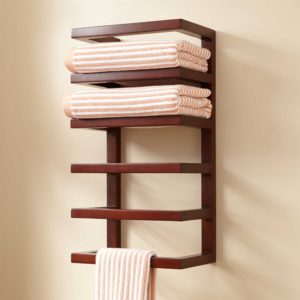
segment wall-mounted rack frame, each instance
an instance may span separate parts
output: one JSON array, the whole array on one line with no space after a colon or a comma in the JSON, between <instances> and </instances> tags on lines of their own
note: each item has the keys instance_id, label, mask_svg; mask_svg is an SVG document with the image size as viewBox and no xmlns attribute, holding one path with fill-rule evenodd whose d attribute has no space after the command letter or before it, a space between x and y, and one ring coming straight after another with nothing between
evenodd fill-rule
<instances>
[{"instance_id":1,"label":"wall-mounted rack frame","mask_svg":"<svg viewBox=\"0 0 300 300\"><path fill-rule=\"evenodd\" d=\"M107 173L107 206L103 208L99 207L91 208L80 208L72 209L71 216L75 218L107 219L107 247L121 247L121 220L176 221L202 220L202 252L197 254L175 258L163 257L152 257L151 266L155 268L183 269L215 262L216 258L216 75L216 35L214 30L202 26L182 19L167 20L124 24L72 29L72 38L88 41L106 42L111 41L116 42L120 41L116 36L135 34L143 34L156 32L175 31L202 39L202 46L210 49L212 55L209 61L209 73L204 73L179 67L153 70L125 71L88 74L71 74L71 83L89 84L110 87L119 87L170 84L184 84L209 88L211 92L210 100L213 106L212 118L208 119L179 115L119 118L71 120L71 128L101 129L107 131L107 164L72 164L71 173ZM130 210L121 208L121 173L201 173L201 209L174 211L150 210ZM121 163L121 127L144 127L146 126L187 126L201 129L201 163ZM73 253L71 259L73 263L95 264L96 251L91 252Z\"/></svg>"}]
</instances>

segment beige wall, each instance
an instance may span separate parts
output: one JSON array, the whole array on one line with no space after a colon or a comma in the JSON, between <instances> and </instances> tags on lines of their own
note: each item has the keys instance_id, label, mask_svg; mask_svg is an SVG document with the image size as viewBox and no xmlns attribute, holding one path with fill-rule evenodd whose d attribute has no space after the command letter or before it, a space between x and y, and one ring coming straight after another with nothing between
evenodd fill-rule
<instances>
[{"instance_id":1,"label":"beige wall","mask_svg":"<svg viewBox=\"0 0 300 300\"><path fill-rule=\"evenodd\" d=\"M65 0L35 1L1 0L0 17L1 42L0 54L1 116L0 231L0 300L71 300L93 299L94 279L94 266L70 264L70 252L95 249L105 244L105 221L71 220L69 216L71 207L105 205L105 177L101 175L71 175L68 168L71 162L105 162L105 134L100 132L70 130L68 120L63 116L61 100L65 93L78 88L69 85L69 75L62 63L65 50L76 43L69 38L71 28L76 27L180 17L217 29L217 90L218 234L218 260L216 264L180 271L159 270L157 284L157 299L221 300L295 300L300 298L299 274L300 270L299 212L300 128L300 83L299 1L236 0L186 1L108 0L72 1ZM123 132L124 158L128 161L200 161L200 131L184 128L129 130ZM124 201L128 207L167 208L183 208L196 207L199 203L199 177L194 175L130 175L124 178ZM177 224L167 224L143 222L126 222L125 246L153 248L161 255L191 254L200 248L200 221Z\"/></svg>"}]
</instances>

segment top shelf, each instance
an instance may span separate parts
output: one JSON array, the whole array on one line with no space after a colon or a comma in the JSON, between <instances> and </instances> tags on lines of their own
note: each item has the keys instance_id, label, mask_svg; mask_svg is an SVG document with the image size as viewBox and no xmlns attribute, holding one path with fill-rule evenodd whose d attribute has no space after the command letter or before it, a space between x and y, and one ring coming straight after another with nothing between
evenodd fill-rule
<instances>
[{"instance_id":1,"label":"top shelf","mask_svg":"<svg viewBox=\"0 0 300 300\"><path fill-rule=\"evenodd\" d=\"M113 36L131 35L136 34L154 33L157 32L176 31L190 36L199 38L210 41L215 38L215 31L211 29L183 19L173 19L169 20L165 20L144 22L132 23L113 25L76 28L72 30L72 38L77 39L89 40L98 42L105 41L117 41L119 40Z\"/></svg>"},{"instance_id":2,"label":"top shelf","mask_svg":"<svg viewBox=\"0 0 300 300\"><path fill-rule=\"evenodd\" d=\"M72 38L90 41L105 42L120 41L116 36L162 32L177 31L194 37L201 38L203 42L202 45L211 50L212 54L209 65L209 69L206 73L180 67L161 69L134 70L128 71L118 71L97 73L75 74L71 74L71 83L82 84L89 84L102 86L110 88L113 87L130 87L151 85L172 84L183 84L202 87L206 88L210 88L214 81L214 76L215 36L216 32L211 29L183 19L173 19L169 20L164 20L123 24L78 28L72 29Z\"/></svg>"}]
</instances>

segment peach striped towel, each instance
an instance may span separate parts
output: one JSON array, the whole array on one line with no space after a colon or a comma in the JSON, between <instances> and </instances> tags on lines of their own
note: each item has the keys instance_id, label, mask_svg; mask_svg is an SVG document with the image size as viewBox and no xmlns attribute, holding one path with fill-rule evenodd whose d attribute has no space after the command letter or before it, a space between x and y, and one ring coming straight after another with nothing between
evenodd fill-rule
<instances>
[{"instance_id":1,"label":"peach striped towel","mask_svg":"<svg viewBox=\"0 0 300 300\"><path fill-rule=\"evenodd\" d=\"M96 300L154 300L154 269L150 268L151 257L156 254L152 251L148 250L132 249L108 248L103 248L98 251L96 257Z\"/></svg>"},{"instance_id":2,"label":"peach striped towel","mask_svg":"<svg viewBox=\"0 0 300 300\"><path fill-rule=\"evenodd\" d=\"M111 88L95 89L78 91L64 98L64 110L66 115L71 118L83 119L92 118L129 117L138 116L169 115L180 114L208 118L211 116L212 106L210 100L206 98L211 94L210 90L186 85L164 85L160 86L137 87L123 88Z\"/></svg>"},{"instance_id":3,"label":"peach striped towel","mask_svg":"<svg viewBox=\"0 0 300 300\"><path fill-rule=\"evenodd\" d=\"M207 60L211 57L211 53L208 49L199 47L187 41L181 40L173 42L161 41L123 42L98 43L89 45L78 46L69 50L65 58L65 65L72 73L90 73L116 71L129 70L151 69L166 68L170 68L179 66L204 72L207 72L208 68Z\"/></svg>"}]
</instances>

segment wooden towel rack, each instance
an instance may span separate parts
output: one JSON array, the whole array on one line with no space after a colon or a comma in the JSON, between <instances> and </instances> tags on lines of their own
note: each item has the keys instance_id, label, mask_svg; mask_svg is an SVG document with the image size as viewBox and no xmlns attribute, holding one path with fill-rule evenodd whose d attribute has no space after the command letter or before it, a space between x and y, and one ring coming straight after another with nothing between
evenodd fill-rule
<instances>
[{"instance_id":1,"label":"wooden towel rack","mask_svg":"<svg viewBox=\"0 0 300 300\"><path fill-rule=\"evenodd\" d=\"M201 39L203 47L210 49L212 55L209 61L209 71L204 73L179 67L153 70L146 70L111 72L87 74L71 74L71 83L89 84L108 87L122 87L169 84L183 84L209 88L212 92L210 97L213 107L212 117L208 119L179 115L118 118L92 119L81 120L71 119L71 128L86 128L107 130L107 164L72 164L71 173L107 173L107 207L83 208L73 208L71 214L72 218L107 219L107 247L121 247L121 220L181 221L202 219L202 246L201 253L193 255L175 258L163 257L153 257L151 263L153 268L183 269L215 262L216 258L216 128L216 85L215 81L216 55L215 48L216 42L215 31L197 24L180 19L167 20L72 29L72 38L98 42L121 41L115 36L170 31L176 31ZM202 188L200 209L177 211L145 210L130 210L121 208L121 173L200 173ZM202 129L201 163L121 163L121 127L167 126L188 126ZM96 252L73 253L70 260L74 263L94 264Z\"/></svg>"}]
</instances>

